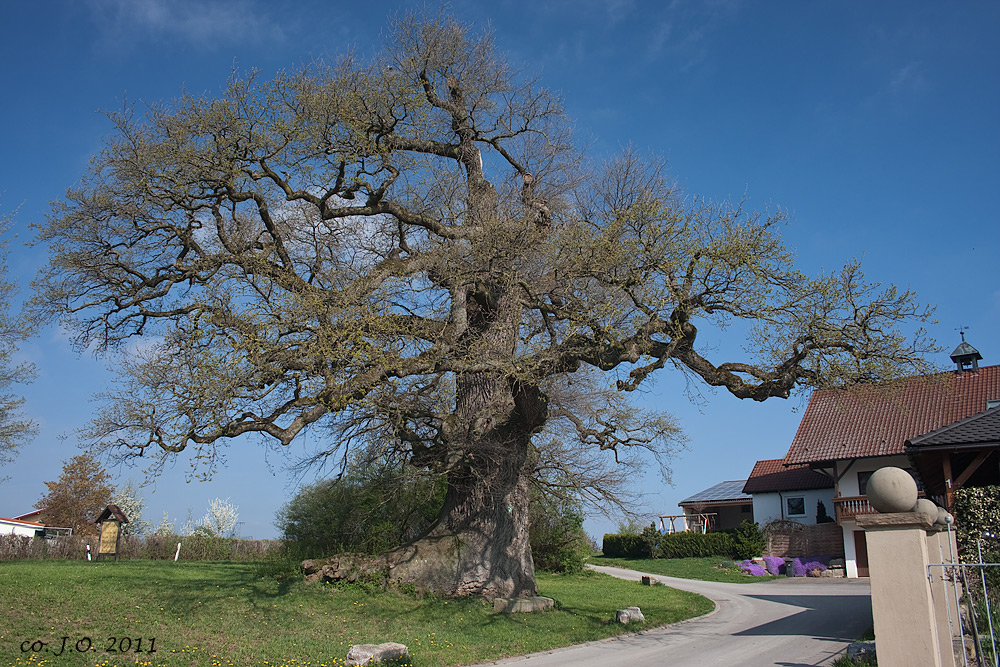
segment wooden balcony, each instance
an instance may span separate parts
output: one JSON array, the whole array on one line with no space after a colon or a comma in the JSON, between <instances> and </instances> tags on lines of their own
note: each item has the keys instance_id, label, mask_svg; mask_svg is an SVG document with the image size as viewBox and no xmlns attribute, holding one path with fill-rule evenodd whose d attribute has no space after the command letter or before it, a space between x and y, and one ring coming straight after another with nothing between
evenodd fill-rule
<instances>
[{"instance_id":1,"label":"wooden balcony","mask_svg":"<svg viewBox=\"0 0 1000 667\"><path fill-rule=\"evenodd\" d=\"M851 520L860 515L872 514L877 512L870 504L866 496L842 496L833 498L836 520L839 525L845 520ZM919 491L918 498L924 498L925 494Z\"/></svg>"},{"instance_id":2,"label":"wooden balcony","mask_svg":"<svg viewBox=\"0 0 1000 667\"><path fill-rule=\"evenodd\" d=\"M833 498L836 520L839 525L845 520L851 520L860 515L872 514L876 512L868 502L867 496L842 496Z\"/></svg>"}]
</instances>

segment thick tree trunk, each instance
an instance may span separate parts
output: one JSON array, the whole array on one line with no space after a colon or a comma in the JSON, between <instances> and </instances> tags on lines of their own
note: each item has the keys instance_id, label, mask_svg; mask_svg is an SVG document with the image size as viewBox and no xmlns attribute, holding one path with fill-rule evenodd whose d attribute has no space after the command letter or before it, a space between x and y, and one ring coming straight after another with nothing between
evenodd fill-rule
<instances>
[{"instance_id":1,"label":"thick tree trunk","mask_svg":"<svg viewBox=\"0 0 1000 667\"><path fill-rule=\"evenodd\" d=\"M529 541L528 447L540 404L537 395L512 388L506 380L491 374L476 374L459 379L455 419L460 426L454 436L447 495L437 521L425 537L390 554L390 578L404 580L449 595L481 595L491 598L535 595L536 587Z\"/></svg>"},{"instance_id":2,"label":"thick tree trunk","mask_svg":"<svg viewBox=\"0 0 1000 667\"><path fill-rule=\"evenodd\" d=\"M533 595L537 592L528 535L528 481L526 470L527 440L517 443L505 443L508 456L470 467L450 480L446 500L436 523L426 536L389 554L389 578L415 583L419 588L433 590L446 595L481 595L489 598Z\"/></svg>"}]
</instances>

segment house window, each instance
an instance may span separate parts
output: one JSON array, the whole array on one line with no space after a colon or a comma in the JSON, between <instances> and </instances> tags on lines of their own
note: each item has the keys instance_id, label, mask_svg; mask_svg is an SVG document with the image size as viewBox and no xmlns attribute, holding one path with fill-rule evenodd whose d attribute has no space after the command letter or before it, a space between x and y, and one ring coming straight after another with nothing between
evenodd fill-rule
<instances>
[{"instance_id":1,"label":"house window","mask_svg":"<svg viewBox=\"0 0 1000 667\"><path fill-rule=\"evenodd\" d=\"M867 495L867 484L873 472L874 471L867 471L863 472L857 472L858 481L859 495Z\"/></svg>"},{"instance_id":2,"label":"house window","mask_svg":"<svg viewBox=\"0 0 1000 667\"><path fill-rule=\"evenodd\" d=\"M789 497L785 499L786 503L786 516L805 516L805 504L804 497Z\"/></svg>"}]
</instances>

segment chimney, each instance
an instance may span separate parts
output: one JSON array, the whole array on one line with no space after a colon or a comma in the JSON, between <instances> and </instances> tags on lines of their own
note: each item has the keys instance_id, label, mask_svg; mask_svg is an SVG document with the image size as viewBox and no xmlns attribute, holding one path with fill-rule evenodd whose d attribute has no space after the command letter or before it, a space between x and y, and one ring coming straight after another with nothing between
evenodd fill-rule
<instances>
[{"instance_id":1,"label":"chimney","mask_svg":"<svg viewBox=\"0 0 1000 667\"><path fill-rule=\"evenodd\" d=\"M962 341L958 347L953 351L950 357L956 364L956 374L960 375L966 370L970 370L974 373L978 372L978 362L982 357L978 350L964 340L964 326L960 331Z\"/></svg>"}]
</instances>

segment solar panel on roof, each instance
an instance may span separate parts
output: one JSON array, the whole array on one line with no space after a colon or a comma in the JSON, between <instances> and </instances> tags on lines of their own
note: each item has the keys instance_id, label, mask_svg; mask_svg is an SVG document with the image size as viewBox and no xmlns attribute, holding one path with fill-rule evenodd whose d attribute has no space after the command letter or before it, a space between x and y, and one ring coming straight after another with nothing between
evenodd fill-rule
<instances>
[{"instance_id":1,"label":"solar panel on roof","mask_svg":"<svg viewBox=\"0 0 1000 667\"><path fill-rule=\"evenodd\" d=\"M695 494L681 501L681 503L696 502L708 502L715 501L751 499L751 496L742 492L742 490L747 480L735 480L722 482Z\"/></svg>"}]
</instances>

